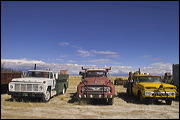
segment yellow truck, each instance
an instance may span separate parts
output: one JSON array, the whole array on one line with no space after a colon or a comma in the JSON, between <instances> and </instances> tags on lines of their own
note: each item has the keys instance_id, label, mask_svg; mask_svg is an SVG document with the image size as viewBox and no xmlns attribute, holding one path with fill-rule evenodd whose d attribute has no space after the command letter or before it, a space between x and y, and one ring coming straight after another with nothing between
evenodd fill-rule
<instances>
[{"instance_id":1,"label":"yellow truck","mask_svg":"<svg viewBox=\"0 0 180 120\"><path fill-rule=\"evenodd\" d=\"M145 74L138 72L140 73L135 72L137 73L133 73L129 74L129 78L127 84L123 87L127 87L127 93L128 95L132 95L138 97L141 103L151 104L156 102L161 99L161 100L165 100L167 105L171 105L173 100L176 96L176 86L170 84L164 83L163 83L160 75L152 75L144 73Z\"/></svg>"}]
</instances>

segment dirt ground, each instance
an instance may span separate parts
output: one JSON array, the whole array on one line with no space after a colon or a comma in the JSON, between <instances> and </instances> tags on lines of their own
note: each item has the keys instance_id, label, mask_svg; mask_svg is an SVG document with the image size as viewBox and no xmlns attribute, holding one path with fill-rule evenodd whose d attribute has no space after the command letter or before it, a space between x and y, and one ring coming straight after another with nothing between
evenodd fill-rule
<instances>
[{"instance_id":1,"label":"dirt ground","mask_svg":"<svg viewBox=\"0 0 180 120\"><path fill-rule=\"evenodd\" d=\"M116 96L114 100L114 104L112 105L106 105L104 101L99 100L95 101L90 101L89 103L83 102L79 103L74 97L74 95L76 91L76 87L80 80L79 78L70 76L69 82L69 86L66 93L63 95L59 95L52 98L51 99L48 103L42 103L41 101L35 100L31 100L19 102L13 101L12 100L10 96L6 94L1 94L1 119L179 119L179 100L174 100L171 105L166 105L164 101L158 103L160 104L157 105L150 105L140 104L137 98L127 96L125 92L127 90L121 85L116 85Z\"/></svg>"}]
</instances>

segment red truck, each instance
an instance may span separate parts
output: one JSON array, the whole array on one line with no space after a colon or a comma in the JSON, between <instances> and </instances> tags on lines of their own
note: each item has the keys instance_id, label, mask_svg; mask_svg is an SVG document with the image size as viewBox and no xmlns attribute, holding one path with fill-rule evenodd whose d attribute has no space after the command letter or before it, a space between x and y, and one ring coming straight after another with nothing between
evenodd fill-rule
<instances>
[{"instance_id":1,"label":"red truck","mask_svg":"<svg viewBox=\"0 0 180 120\"><path fill-rule=\"evenodd\" d=\"M82 82L79 83L77 87L77 96L78 100L87 99L106 99L106 101L109 105L113 105L115 94L115 87L108 77L107 76L108 70L111 70L111 66L110 68L96 69L92 68L85 68L81 67L83 68L81 69L86 71L82 72L80 70L79 75L83 76L82 77Z\"/></svg>"}]
</instances>

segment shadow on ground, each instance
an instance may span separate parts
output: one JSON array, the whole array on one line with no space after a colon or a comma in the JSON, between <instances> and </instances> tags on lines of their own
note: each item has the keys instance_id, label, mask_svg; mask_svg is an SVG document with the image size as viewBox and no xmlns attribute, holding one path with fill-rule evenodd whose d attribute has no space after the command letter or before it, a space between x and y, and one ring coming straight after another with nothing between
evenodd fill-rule
<instances>
[{"instance_id":1,"label":"shadow on ground","mask_svg":"<svg viewBox=\"0 0 180 120\"><path fill-rule=\"evenodd\" d=\"M140 102L136 97L132 96L128 96L127 93L123 92L118 92L117 95L117 97L121 98L123 100L128 103L138 104L142 104Z\"/></svg>"},{"instance_id":2,"label":"shadow on ground","mask_svg":"<svg viewBox=\"0 0 180 120\"><path fill-rule=\"evenodd\" d=\"M97 106L102 105L108 105L106 101L106 99L84 99L78 100L76 96L76 93L69 93L70 95L70 101L69 99L68 103L80 105L99 105Z\"/></svg>"},{"instance_id":3,"label":"shadow on ground","mask_svg":"<svg viewBox=\"0 0 180 120\"><path fill-rule=\"evenodd\" d=\"M8 89L8 85L4 84L6 85L1 85L1 94L7 94Z\"/></svg>"},{"instance_id":4,"label":"shadow on ground","mask_svg":"<svg viewBox=\"0 0 180 120\"><path fill-rule=\"evenodd\" d=\"M26 97L24 98L20 98L17 100L15 100L11 98L5 99L5 101L14 102L14 101L17 102L42 102L43 104L42 99L38 98L34 98Z\"/></svg>"},{"instance_id":5,"label":"shadow on ground","mask_svg":"<svg viewBox=\"0 0 180 120\"><path fill-rule=\"evenodd\" d=\"M139 104L144 104L142 103L141 103L137 97L135 96L128 96L126 92L119 92L118 94L117 92L117 97L121 98L123 100L128 103ZM165 100L159 100L157 101L156 101L153 103L148 104L148 105L152 104L161 105L166 105ZM147 105L146 103L145 105Z\"/></svg>"}]
</instances>

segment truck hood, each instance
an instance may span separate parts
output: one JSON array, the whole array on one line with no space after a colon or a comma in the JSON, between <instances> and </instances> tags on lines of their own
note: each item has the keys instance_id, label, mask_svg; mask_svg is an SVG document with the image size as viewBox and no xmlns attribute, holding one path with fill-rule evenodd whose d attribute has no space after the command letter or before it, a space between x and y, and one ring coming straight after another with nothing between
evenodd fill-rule
<instances>
[{"instance_id":1,"label":"truck hood","mask_svg":"<svg viewBox=\"0 0 180 120\"><path fill-rule=\"evenodd\" d=\"M91 85L100 85L107 84L109 82L108 78L104 77L93 77L89 78L85 78L84 81L86 84Z\"/></svg>"},{"instance_id":2,"label":"truck hood","mask_svg":"<svg viewBox=\"0 0 180 120\"><path fill-rule=\"evenodd\" d=\"M151 83L147 82L143 82L138 84L141 85L144 87L154 87L159 88L161 84L162 84L164 88L170 88L168 87L174 88L175 86L170 84L162 83Z\"/></svg>"},{"instance_id":3,"label":"truck hood","mask_svg":"<svg viewBox=\"0 0 180 120\"><path fill-rule=\"evenodd\" d=\"M12 82L41 82L51 80L47 78L38 78L32 77L28 77L26 78L16 78L12 79Z\"/></svg>"}]
</instances>

